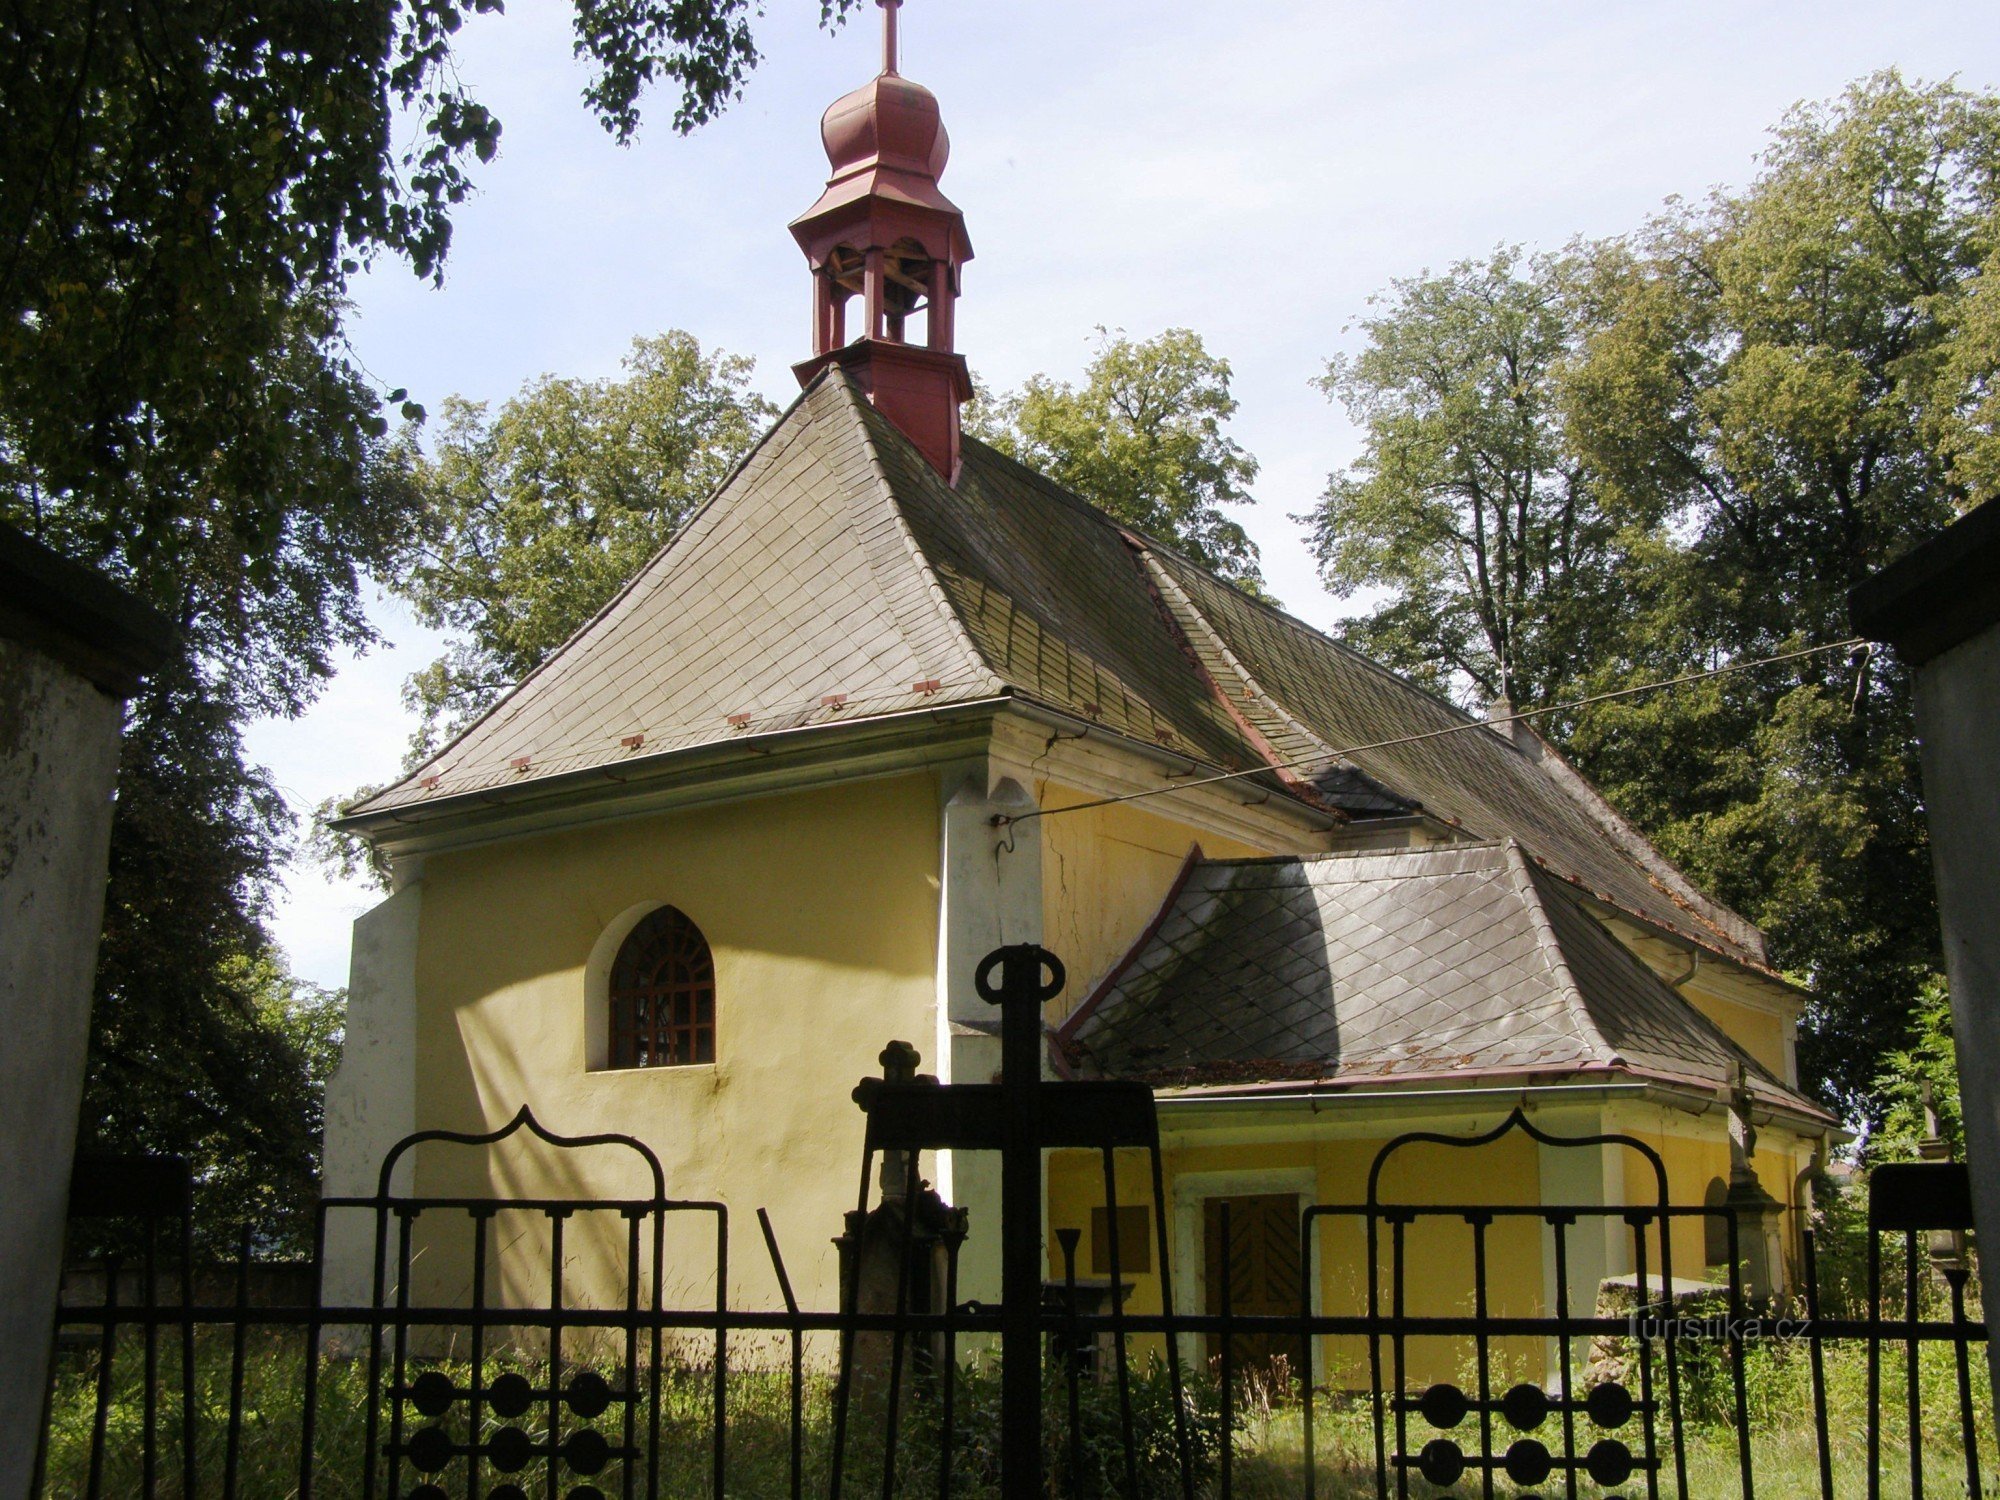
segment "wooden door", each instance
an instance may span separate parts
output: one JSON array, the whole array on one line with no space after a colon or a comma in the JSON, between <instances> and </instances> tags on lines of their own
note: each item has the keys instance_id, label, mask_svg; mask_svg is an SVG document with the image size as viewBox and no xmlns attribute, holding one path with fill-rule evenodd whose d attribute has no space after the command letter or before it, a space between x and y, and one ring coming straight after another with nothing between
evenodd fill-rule
<instances>
[{"instance_id":1,"label":"wooden door","mask_svg":"<svg viewBox=\"0 0 2000 1500\"><path fill-rule=\"evenodd\" d=\"M1299 1200L1295 1193L1211 1197L1204 1202L1206 1312L1214 1316L1221 1313L1223 1279L1227 1275L1232 1315L1297 1315L1300 1307L1301 1270L1299 1236ZM1299 1357L1299 1340L1293 1335L1254 1333L1236 1335L1232 1341L1232 1364L1239 1375L1255 1370L1268 1379L1279 1357L1295 1368ZM1230 1245L1222 1245L1221 1206L1226 1202L1230 1209ZM1208 1358L1220 1358L1221 1338L1212 1334L1207 1340Z\"/></svg>"}]
</instances>

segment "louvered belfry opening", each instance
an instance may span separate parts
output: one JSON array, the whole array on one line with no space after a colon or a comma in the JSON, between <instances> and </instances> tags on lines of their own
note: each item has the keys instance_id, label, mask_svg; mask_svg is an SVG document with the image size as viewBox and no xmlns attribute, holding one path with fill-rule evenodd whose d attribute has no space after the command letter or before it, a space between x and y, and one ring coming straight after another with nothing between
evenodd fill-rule
<instances>
[{"instance_id":1,"label":"louvered belfry opening","mask_svg":"<svg viewBox=\"0 0 2000 1500\"><path fill-rule=\"evenodd\" d=\"M793 367L807 387L831 365L840 364L868 401L905 434L943 478L955 484L961 461L960 407L972 396L970 373L955 346L955 308L964 264L973 257L962 213L938 186L950 152L936 97L898 72L895 13L900 0L879 0L885 11L883 67L877 77L834 103L823 116L821 132L831 171L821 198L790 226L813 271L813 357ZM859 331L850 327L849 302L860 301Z\"/></svg>"},{"instance_id":2,"label":"louvered belfry opening","mask_svg":"<svg viewBox=\"0 0 2000 1500\"><path fill-rule=\"evenodd\" d=\"M610 987L610 1066L617 1068L689 1065L715 1061L715 987L713 962L708 943L697 926L675 907L659 908L644 918L622 944L613 968Z\"/></svg>"}]
</instances>

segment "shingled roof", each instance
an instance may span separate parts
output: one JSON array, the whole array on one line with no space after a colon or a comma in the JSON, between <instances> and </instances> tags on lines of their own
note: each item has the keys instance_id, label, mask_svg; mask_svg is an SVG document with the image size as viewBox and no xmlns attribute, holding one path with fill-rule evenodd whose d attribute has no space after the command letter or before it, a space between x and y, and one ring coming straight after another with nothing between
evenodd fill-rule
<instances>
[{"instance_id":1,"label":"shingled roof","mask_svg":"<svg viewBox=\"0 0 2000 1500\"><path fill-rule=\"evenodd\" d=\"M1552 756L1538 758L1289 615L1252 599L1157 542L1133 533L1045 478L968 438L958 484L947 485L908 441L832 368L795 402L726 484L592 621L429 763L347 813L364 833L384 813L404 823L571 773L646 764L696 748L988 699L1030 702L1223 771L1260 769L1274 793L1353 820L1422 810L1481 838L1516 838L1537 863L1612 905L1746 963L1763 959L1756 930L1697 890ZM1380 742L1456 730L1411 744Z\"/></svg>"},{"instance_id":2,"label":"shingled roof","mask_svg":"<svg viewBox=\"0 0 2000 1500\"><path fill-rule=\"evenodd\" d=\"M1232 1086L1277 1081L1348 1085L1390 1080L1614 1073L1714 1087L1731 1085L1743 1067L1756 1094L1796 1112L1822 1114L1737 1046L1618 942L1577 900L1571 886L1549 877L1512 840L1358 854L1192 862L1143 942L1110 974L1058 1034L1069 1055L1089 1073L1180 1086Z\"/></svg>"}]
</instances>

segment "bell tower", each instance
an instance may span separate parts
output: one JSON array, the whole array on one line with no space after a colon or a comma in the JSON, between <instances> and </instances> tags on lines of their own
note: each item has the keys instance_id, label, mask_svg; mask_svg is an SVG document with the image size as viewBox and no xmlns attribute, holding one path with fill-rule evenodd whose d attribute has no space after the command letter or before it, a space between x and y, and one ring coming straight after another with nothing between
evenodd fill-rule
<instances>
[{"instance_id":1,"label":"bell tower","mask_svg":"<svg viewBox=\"0 0 2000 1500\"><path fill-rule=\"evenodd\" d=\"M898 74L898 11L902 0L876 0L884 12L883 71L867 84L832 104L820 126L832 173L819 200L789 227L809 260L813 278L813 357L793 367L803 385L832 363L841 364L876 408L908 436L948 483L956 479L960 450L960 406L972 396L969 371L954 345L954 313L963 264L973 257L961 212L938 188L950 145L933 94ZM860 298L858 326L850 333L849 302Z\"/></svg>"}]
</instances>

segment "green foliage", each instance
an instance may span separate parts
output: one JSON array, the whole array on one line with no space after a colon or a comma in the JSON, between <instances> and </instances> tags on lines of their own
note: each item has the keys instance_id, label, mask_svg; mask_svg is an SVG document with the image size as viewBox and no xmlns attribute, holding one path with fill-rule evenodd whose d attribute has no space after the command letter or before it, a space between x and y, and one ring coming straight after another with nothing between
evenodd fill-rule
<instances>
[{"instance_id":1,"label":"green foliage","mask_svg":"<svg viewBox=\"0 0 2000 1500\"><path fill-rule=\"evenodd\" d=\"M1990 217L1981 232L1989 249L1976 274L1965 284L1963 296L1951 300L1942 313L1949 333L1925 410L1925 431L1948 467L1950 479L1970 504L1986 503L2000 497L2000 384L1994 377L2000 369L2000 216Z\"/></svg>"},{"instance_id":2,"label":"green foliage","mask_svg":"<svg viewBox=\"0 0 2000 1500\"><path fill-rule=\"evenodd\" d=\"M295 1333L252 1328L246 1341L238 1493L287 1495L296 1484L304 1423L302 1347ZM731 1353L727 1415L730 1494L761 1496L789 1493L791 1394L789 1376L740 1348ZM315 1417L315 1493L335 1498L381 1492L385 1465L378 1464L371 1491L365 1461L369 1406L367 1359L334 1355L320 1359ZM691 1499L712 1495L713 1386L709 1369L668 1360L660 1385L658 1474L635 1473L638 1491ZM1079 1385L1085 1476L1069 1476L1066 1386L1059 1368L1045 1370L1044 1462L1050 1477L1049 1498L1126 1494L1115 1386L1088 1380ZM57 1364L48 1416L47 1495L78 1497L86 1491L98 1392L94 1352ZM960 1365L954 1396L954 1498L989 1500L998 1498L998 1369L992 1362ZM1165 1368L1156 1360L1131 1371L1140 1498L1180 1495L1170 1384ZM118 1350L107 1395L105 1494L137 1492L144 1407L143 1351L135 1334ZM232 1350L221 1328L198 1336L195 1361L196 1457L204 1494L218 1487L228 1422ZM899 1424L898 1494L935 1493L942 1411L934 1388L913 1384ZM805 1493L825 1493L830 1477L832 1378L825 1370L808 1368L801 1386ZM1190 1371L1184 1386L1197 1493L1213 1480L1220 1437L1219 1389L1213 1379ZM179 1496L180 1387L177 1340L162 1339L158 1410L160 1493ZM881 1473L880 1412L852 1417L843 1474L851 1491L874 1492ZM540 1387L548 1375L544 1362L504 1352L484 1362L486 1381L514 1369ZM520 1419L482 1414L482 1438L514 1425L538 1443L548 1432L540 1404ZM415 1357L413 1371L436 1368L464 1390L473 1374L469 1361ZM570 1359L567 1369L594 1368L614 1387L624 1386L623 1370L611 1359ZM614 1494L624 1477L616 1460L597 1483ZM378 1439L390 1430L390 1403L383 1399L375 1411ZM615 1435L617 1406L597 1427Z\"/></svg>"},{"instance_id":3,"label":"green foliage","mask_svg":"<svg viewBox=\"0 0 2000 1500\"><path fill-rule=\"evenodd\" d=\"M1909 1044L1884 1056L1875 1084L1883 1106L1881 1124L1866 1140L1869 1163L1919 1159L1919 1144L1933 1134L1931 1120L1934 1113L1936 1134L1955 1160L1965 1160L1962 1110L1950 998L1944 977L1932 974L1919 992Z\"/></svg>"},{"instance_id":4,"label":"green foliage","mask_svg":"<svg viewBox=\"0 0 2000 1500\"><path fill-rule=\"evenodd\" d=\"M137 995L122 979L134 965L155 967L160 955L132 952L129 933L108 934L103 962L117 971L93 1018L84 1143L126 1151L154 1151L186 1156L194 1170L195 1224L201 1253L231 1254L237 1225L250 1222L265 1253L300 1254L309 1249L318 1188L325 1085L338 1061L345 1010L345 992L324 990L292 975L268 947L225 933L189 933L189 949L170 982L149 984ZM79 1225L68 1247L73 1258L94 1254L112 1244L77 1237L99 1227ZM221 903L191 903L196 919Z\"/></svg>"},{"instance_id":5,"label":"green foliage","mask_svg":"<svg viewBox=\"0 0 2000 1500\"><path fill-rule=\"evenodd\" d=\"M239 727L252 716L299 712L329 671L334 650L369 639L360 604L362 570L384 554L406 511L379 441L366 430L376 402L332 346L329 310L308 304L286 325L286 346L261 362L237 404L271 415L270 426L220 435L200 454L150 447L129 474L73 489L39 484L16 468L0 494L0 514L114 577L177 624L178 648L128 705L80 1130L86 1146L182 1153L205 1182L219 1173L243 1193L253 1177L278 1218L310 1206L317 1126L307 1062L259 1008L241 966L267 954L263 905L286 852L291 817L275 787L245 759Z\"/></svg>"},{"instance_id":6,"label":"green foliage","mask_svg":"<svg viewBox=\"0 0 2000 1500\"><path fill-rule=\"evenodd\" d=\"M1956 368L1974 389L1977 352L1956 340L1960 308L1987 257L2000 191L2000 98L1881 74L1854 86L1838 101L1791 112L1749 190L1670 210L1632 243L1598 257L1596 322L1569 397L1574 442L1605 484L1605 505L1621 518L1667 526L1680 545L1647 584L1652 593L1690 592L1707 604L1694 630L1639 629L1605 681L1842 640L1849 632L1845 595L1862 578L1947 522L1970 497L1934 440L1943 371ZM1844 1104L1867 1111L1879 1059L1906 1039L1917 988L1938 960L1907 671L1887 658L1824 656L1713 694L1668 694L1617 714L1592 715L1573 743L1579 757L1675 857L1706 864L1712 890L1771 932L1775 960L1818 993L1802 1039L1802 1067ZM1662 782L1645 765L1653 746L1691 740L1735 760L1734 747L1755 747L1726 795Z\"/></svg>"},{"instance_id":7,"label":"green foliage","mask_svg":"<svg viewBox=\"0 0 2000 1500\"><path fill-rule=\"evenodd\" d=\"M690 334L674 331L635 341L622 378L592 381L545 376L527 385L490 417L486 405L454 397L446 402L430 456L411 455L411 478L421 504L413 544L405 550L393 583L426 624L458 635L452 650L416 674L407 693L424 717L416 754L426 754L534 667L594 615L723 481L777 412L749 387L753 360L703 349Z\"/></svg>"},{"instance_id":8,"label":"green foliage","mask_svg":"<svg viewBox=\"0 0 2000 1500\"><path fill-rule=\"evenodd\" d=\"M264 902L285 853L291 818L266 776L244 762L238 729L251 716L299 713L321 686L335 651L368 644L359 579L388 556L415 504L387 440L390 412L422 417L404 390L381 392L348 354L343 293L366 263L397 258L435 280L450 248L451 211L470 193L472 164L496 153L501 125L465 88L452 61L465 21L500 9L499 0L351 0L340 5L202 0L157 7L26 0L0 26L0 516L127 585L179 627L180 653L130 706L82 1133L90 1144L184 1152L203 1173L257 1163L262 1191L302 1203L309 1176L310 1073L238 972L265 955ZM576 52L593 66L585 101L619 142L631 139L643 90L664 77L682 88L674 125L689 130L725 105L755 61L748 0L576 0ZM836 22L856 0L823 0L822 20Z\"/></svg>"},{"instance_id":9,"label":"green foliage","mask_svg":"<svg viewBox=\"0 0 2000 1500\"><path fill-rule=\"evenodd\" d=\"M1787 1500L1819 1496L1810 1365L1803 1342L1755 1347L1746 1365L1757 1494ZM303 1414L300 1342L294 1334L252 1330L248 1339L238 1494L285 1495L295 1487ZM728 1455L731 1493L759 1496L789 1493L789 1381L736 1351L731 1360ZM330 1357L320 1363L314 1493L335 1500L364 1493L368 1366L364 1359ZM1290 1500L1305 1491L1301 1408L1245 1392L1234 1456L1234 1493L1248 1500ZM1737 1487L1737 1448L1728 1365L1705 1360L1686 1396L1685 1442L1691 1494L1731 1494ZM701 1369L670 1369L662 1391L660 1495L707 1496L711 1387ZM1315 1492L1355 1500L1377 1495L1371 1403L1324 1392L1315 1403ZM98 1387L90 1355L61 1357L50 1402L47 1495L65 1499L85 1493ZM1867 1364L1864 1346L1849 1340L1824 1350L1829 1426L1837 1493L1866 1489ZM1918 1369L1926 1474L1942 1492L1963 1469L1958 1440L1956 1377L1947 1345L1926 1344ZM106 1494L137 1492L143 1359L135 1338L115 1360L107 1414ZM209 1494L220 1471L229 1403L229 1347L220 1331L197 1340L198 1465ZM1115 1429L1105 1426L1087 1461L1111 1483L1073 1487L1064 1483L1066 1406L1058 1398L1044 1427L1051 1497L1124 1493ZM1883 1363L1885 1494L1896 1494L1907 1467L1904 1361L1899 1347ZM809 1370L804 1386L806 1494L826 1490L831 1381ZM178 1496L178 1341L162 1339L160 1493ZM1197 1376L1190 1389L1200 1455L1197 1494L1213 1486L1220 1426L1215 1382ZM897 1493L928 1494L935 1489L934 1411L918 1412L899 1467L907 1480ZM991 1419L997 1387L990 1370L969 1367L961 1375L973 1409L961 1407L967 1439ZM1170 1410L1157 1407L1158 1366L1138 1373L1147 1408L1138 1430L1150 1450L1171 1432ZM1994 1468L1992 1406L1975 1345L1973 1403L1983 1466ZM996 1495L991 1466L959 1454L951 1493L969 1499ZM1171 1469L1149 1463L1139 1493L1179 1495ZM1106 1386L1085 1386L1096 1423L1112 1411ZM464 1361L419 1361L466 1385L471 1370ZM847 1469L850 1489L872 1493L871 1472L856 1462ZM505 1366L537 1376L533 1361L490 1360L489 1379ZM517 1424L535 1440L546 1431L538 1408ZM622 1481L615 1464L597 1482L609 1493ZM1411 1495L1446 1494L1412 1475ZM508 1423L488 1413L482 1424L484 1438ZM1673 1431L1662 1421L1659 1444L1670 1455ZM378 1412L379 1432L388 1432L387 1409Z\"/></svg>"},{"instance_id":10,"label":"green foliage","mask_svg":"<svg viewBox=\"0 0 2000 1500\"><path fill-rule=\"evenodd\" d=\"M0 417L12 461L46 490L102 493L144 469L189 468L217 441L241 451L282 446L286 412L257 399L263 365L287 344L287 325L305 299L335 304L362 264L386 254L436 278L450 246L450 211L471 192L470 163L495 156L501 123L470 94L452 65L455 40L467 19L500 10L499 0L368 0L338 5L188 3L142 8L33 0L6 27L10 60L0 94ZM756 60L747 1L575 0L575 52L593 67L584 100L621 143L634 135L642 92L663 77L681 85L674 126L692 130L733 99ZM831 0L828 20L844 14L855 0Z\"/></svg>"},{"instance_id":11,"label":"green foliage","mask_svg":"<svg viewBox=\"0 0 2000 1500\"><path fill-rule=\"evenodd\" d=\"M1143 342L1099 329L1099 346L1080 387L1035 375L1017 392L997 398L981 390L967 415L967 431L1077 493L1122 523L1172 546L1252 593L1258 593L1257 548L1222 507L1252 503L1248 488L1258 473L1258 462L1224 431L1239 405L1231 393L1229 362L1208 352L1197 333L1177 327Z\"/></svg>"},{"instance_id":12,"label":"green foliage","mask_svg":"<svg viewBox=\"0 0 2000 1500\"><path fill-rule=\"evenodd\" d=\"M1525 703L1549 701L1571 682L1578 658L1589 659L1611 615L1617 525L1595 501L1586 470L1564 440L1555 376L1575 352L1580 321L1572 305L1575 268L1561 259L1502 249L1483 262L1463 261L1441 275L1399 279L1362 326L1369 340L1361 354L1331 360L1319 387L1342 402L1364 435L1363 454L1333 478L1307 523L1324 582L1341 599L1363 589L1388 587L1394 598L1346 632L1358 648L1438 690Z\"/></svg>"},{"instance_id":13,"label":"green foliage","mask_svg":"<svg viewBox=\"0 0 2000 1500\"><path fill-rule=\"evenodd\" d=\"M1976 499L1991 460L1992 378L2000 352L1989 280L2000 195L2000 96L1909 83L1891 71L1787 116L1748 189L1669 207L1634 237L1523 263L1512 255L1397 285L1363 355L1330 369L1328 384L1363 421L1368 448L1314 516L1316 545L1333 587L1388 586L1392 597L1349 632L1393 661L1471 697L1519 671L1525 698L1579 696L1846 639L1848 589ZM1543 726L1619 808L1704 887L1769 933L1774 964L1815 991L1800 1042L1805 1079L1847 1110L1870 1114L1880 1058L1906 1042L1918 988L1938 962L1908 672L1887 656L1833 654L1557 716ZM1493 493L1524 521L1510 552L1559 560L1503 599L1480 566L1477 496Z\"/></svg>"}]
</instances>

